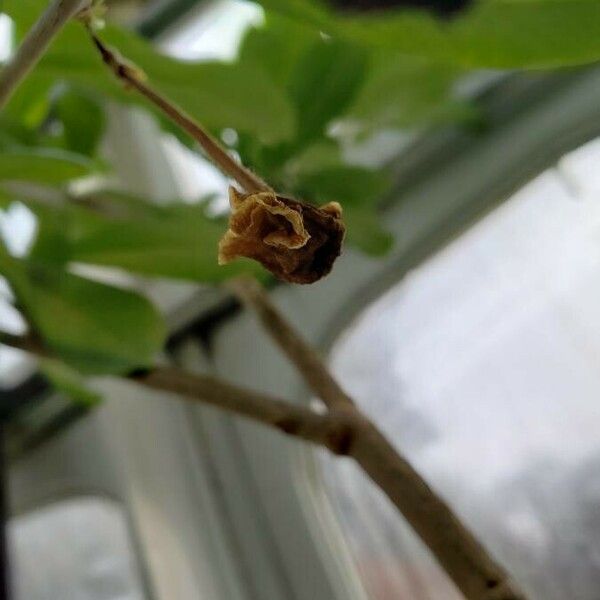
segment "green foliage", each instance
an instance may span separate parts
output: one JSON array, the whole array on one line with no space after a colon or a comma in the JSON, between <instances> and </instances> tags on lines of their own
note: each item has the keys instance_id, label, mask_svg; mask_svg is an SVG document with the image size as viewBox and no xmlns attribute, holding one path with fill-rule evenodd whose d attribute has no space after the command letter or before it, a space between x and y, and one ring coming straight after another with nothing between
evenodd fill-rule
<instances>
[{"instance_id":1,"label":"green foliage","mask_svg":"<svg viewBox=\"0 0 600 600\"><path fill-rule=\"evenodd\" d=\"M205 125L216 130L228 127L253 135L266 142L278 142L292 135L295 125L289 102L281 90L266 77L263 70L249 65L231 64L216 62L194 62L178 61L158 53L150 45L133 34L117 28L110 28L102 32L103 39L112 44L125 56L143 69L156 87Z\"/></svg>"},{"instance_id":2,"label":"green foliage","mask_svg":"<svg viewBox=\"0 0 600 600\"><path fill-rule=\"evenodd\" d=\"M384 130L425 128L449 121L461 123L478 117L477 107L454 94L457 82L472 68L558 66L594 61L600 57L600 0L480 0L468 11L446 22L420 11L396 11L359 16L336 13L319 0L261 0L267 10L264 24L247 30L235 62L177 60L167 56L132 32L110 24L101 34L104 40L145 71L152 85L219 136L225 128L236 131L230 147L277 190L318 204L336 200L343 205L350 244L372 255L383 255L393 244L392 236L380 226L377 207L392 188L385 165L353 159L357 145ZM113 169L98 156L111 102L133 105L154 115L165 132L193 147L193 143L143 99L119 84L102 63L82 26L73 22L66 27L0 116L0 207L19 199L28 205L37 218L37 232L27 257L17 260L0 248L0 273L10 282L18 305L59 359L41 363L44 371L55 385L88 405L97 398L81 384L79 373L121 373L150 364L163 344L165 329L160 315L142 295L72 274L73 263L100 265L150 277L170 278L216 284L230 275L258 267L241 262L225 269L216 265L217 243L225 228L223 220L209 216L206 203L188 204L177 200L157 207L148 200L100 189L93 196L77 194L72 182L85 178L105 182ZM46 0L5 0L3 8L14 20L20 39L47 4Z\"/></svg>"},{"instance_id":3,"label":"green foliage","mask_svg":"<svg viewBox=\"0 0 600 600\"><path fill-rule=\"evenodd\" d=\"M275 13L267 15L265 25L248 30L235 63L179 61L163 55L131 32L111 26L102 31L103 38L146 72L152 84L217 133L225 127L236 130L239 142L233 146L245 161L280 191L318 202L328 202L321 179L313 173L326 167L342 173L359 167L344 160L344 149L357 135L367 137L381 128L414 126L463 116L450 92L461 71L424 60L386 54L342 40L323 37L319 32ZM152 111L144 101L123 89L101 63L84 30L74 22L64 30L9 107L6 130L20 146L60 148L94 158L104 129L104 98L140 105ZM200 211L183 209L165 219L94 222L95 233L75 243L62 227L41 227L35 253L47 260L75 260L119 267L144 274L216 282L229 273L213 262L220 225ZM377 240L390 238L377 225L374 196L385 192L383 168L357 185L356 178L344 177L335 184L335 199L343 204L353 229L364 227L364 232L351 231L347 239L369 253L382 246ZM22 33L41 4L41 0L9 1L6 6ZM322 154L327 147L327 163L308 169L307 162ZM332 126L346 123L350 135L332 135ZM57 218L45 212L46 222L71 222L73 216ZM159 116L162 127L173 133L174 127Z\"/></svg>"},{"instance_id":4,"label":"green foliage","mask_svg":"<svg viewBox=\"0 0 600 600\"><path fill-rule=\"evenodd\" d=\"M393 246L393 236L380 225L379 220L375 212L366 208L358 206L345 211L345 220L347 227L347 232L348 241L368 254L375 256L381 256L386 254Z\"/></svg>"},{"instance_id":5,"label":"green foliage","mask_svg":"<svg viewBox=\"0 0 600 600\"><path fill-rule=\"evenodd\" d=\"M57 117L61 122L63 127L63 135L65 147L69 150L87 156L95 156L97 148L105 129L105 116L103 108L90 94L84 93L71 88L65 88L56 100L55 106Z\"/></svg>"},{"instance_id":6,"label":"green foliage","mask_svg":"<svg viewBox=\"0 0 600 600\"><path fill-rule=\"evenodd\" d=\"M359 16L335 13L320 0L260 0L260 4L269 9L303 21L310 26L341 38L384 48L410 56L423 57L464 67L526 68L553 67L589 63L600 59L600 5L597 0L480 0L455 18L444 22L429 13L416 10L398 10Z\"/></svg>"},{"instance_id":7,"label":"green foliage","mask_svg":"<svg viewBox=\"0 0 600 600\"><path fill-rule=\"evenodd\" d=\"M162 346L165 334L162 318L147 300L134 292L113 287L74 275L62 269L29 260L17 260L0 249L0 271L10 284L19 306L49 349L68 365L84 373L124 373L135 368L150 365Z\"/></svg>"},{"instance_id":8,"label":"green foliage","mask_svg":"<svg viewBox=\"0 0 600 600\"><path fill-rule=\"evenodd\" d=\"M352 101L364 80L367 64L367 55L360 47L335 40L326 40L318 39L307 49L293 70L287 87L299 117L299 129L296 139L296 146L301 147L323 136L326 132L327 125L335 118L341 115Z\"/></svg>"},{"instance_id":9,"label":"green foliage","mask_svg":"<svg viewBox=\"0 0 600 600\"><path fill-rule=\"evenodd\" d=\"M460 69L422 59L417 59L399 54L390 55L389 50L372 50L370 69L364 83L345 116L349 119L359 124L362 131L379 127L404 128L436 121L453 120L453 113L457 106L462 105L468 110L467 102L460 102L449 93L457 79L464 71Z\"/></svg>"},{"instance_id":10,"label":"green foliage","mask_svg":"<svg viewBox=\"0 0 600 600\"><path fill-rule=\"evenodd\" d=\"M58 150L46 148L20 148L18 149L0 151L0 183L10 181L30 182L50 185L59 184L88 175L92 172L92 164L83 156Z\"/></svg>"},{"instance_id":11,"label":"green foliage","mask_svg":"<svg viewBox=\"0 0 600 600\"><path fill-rule=\"evenodd\" d=\"M265 71L280 88L286 89L290 75L309 47L319 40L320 36L318 31L311 30L288 19L280 17L277 13L267 14L265 26L249 28L241 42L239 53L239 61L243 64L250 64Z\"/></svg>"},{"instance_id":12,"label":"green foliage","mask_svg":"<svg viewBox=\"0 0 600 600\"><path fill-rule=\"evenodd\" d=\"M241 272L258 271L253 263L241 262L222 268L217 263L217 244L226 227L224 223L207 217L204 203L190 205L178 203L162 206L152 205L137 197L109 191L96 194L88 205L65 204L57 207L49 207L29 202L30 207L38 217L39 229L37 238L30 255L38 261L50 261L56 263L78 262L120 268L131 272L149 276L216 283Z\"/></svg>"},{"instance_id":13,"label":"green foliage","mask_svg":"<svg viewBox=\"0 0 600 600\"><path fill-rule=\"evenodd\" d=\"M292 135L295 126L289 102L280 89L265 75L263 70L252 66L214 62L179 61L161 54L155 48L132 32L111 26L102 31L103 39L144 70L154 86L206 126L215 130L230 127L257 137L266 142L278 142ZM59 82L66 82L88 90L92 93L110 97L119 101L139 104L149 109L145 101L123 89L102 63L85 30L78 23L71 23L60 34L30 77L29 85L41 90ZM32 102L39 101L39 97L25 98L18 92L16 102L23 104L22 110L30 110ZM24 12L9 3L6 12L24 19Z\"/></svg>"},{"instance_id":14,"label":"green foliage","mask_svg":"<svg viewBox=\"0 0 600 600\"><path fill-rule=\"evenodd\" d=\"M389 188L389 183L386 177L377 171L359 167L343 166L336 165L327 167L307 173L301 181L306 190L306 194L312 196L317 202L325 202L331 200L343 201L346 208L361 207L371 208Z\"/></svg>"},{"instance_id":15,"label":"green foliage","mask_svg":"<svg viewBox=\"0 0 600 600\"><path fill-rule=\"evenodd\" d=\"M249 30L240 50L240 61L262 66L286 92L294 107L298 129L295 136L284 144L268 145L241 135L237 149L244 161L260 173L279 190L318 203L336 200L343 205L347 222L353 224L348 233L348 241L368 253L380 254L391 246L391 237L379 227L376 215L377 201L386 193L386 169L365 170L344 160L344 148L355 143L357 133L366 138L381 128L416 125L426 125L428 121L439 121L450 115L449 107L456 103L451 98L451 88L460 73L458 69L434 65L430 61L409 59L386 60L382 53L340 40L326 38L302 25L275 13L268 15L264 26ZM332 127L337 124L350 131L351 135L332 135ZM370 110L369 103L375 98L378 103ZM396 76L401 76L401 81L390 85Z\"/></svg>"},{"instance_id":16,"label":"green foliage","mask_svg":"<svg viewBox=\"0 0 600 600\"><path fill-rule=\"evenodd\" d=\"M99 403L101 399L100 395L86 386L83 378L78 372L59 360L48 358L41 358L38 362L41 371L53 386L56 389L65 394L75 402L86 407L92 407Z\"/></svg>"}]
</instances>

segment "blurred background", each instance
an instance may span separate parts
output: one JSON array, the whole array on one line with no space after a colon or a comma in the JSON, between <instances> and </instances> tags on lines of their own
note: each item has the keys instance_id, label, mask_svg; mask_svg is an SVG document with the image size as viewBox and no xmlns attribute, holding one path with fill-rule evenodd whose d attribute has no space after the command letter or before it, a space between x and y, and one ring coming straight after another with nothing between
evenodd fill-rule
<instances>
[{"instance_id":1,"label":"blurred background","mask_svg":"<svg viewBox=\"0 0 600 600\"><path fill-rule=\"evenodd\" d=\"M307 337L322 350L346 388L536 600L600 600L600 282L600 103L600 71L594 66L539 70L464 68L341 44L243 0L110 1L108 20L136 32L173 60L149 73L187 107L205 116L224 142L272 184L313 201L340 200L348 216L348 247L330 277L310 288L272 285L272 296ZM213 409L194 406L103 376L92 382L103 403L92 406L74 402L22 352L0 346L0 399L4 417L3 516L15 600L449 600L461 597L407 525L355 466ZM105 194L104 183L167 210L171 202L203 209L222 228L228 182L183 137L149 113L92 79L74 45L71 78L57 76L59 53L40 66L39 87L17 99L13 115L39 136L29 145L80 151L103 163L72 189L81 196ZM207 284L147 277L149 266L125 271L100 254L75 260L77 273L136 289L153 300L166 316L169 333L165 356L188 370L219 374L234 382L306 403L314 402L295 372L227 293ZM53 251L35 241L50 223L13 189L0 212L1 236L14 255ZM24 327L5 281L0 289L0 328L18 334ZM18 35L18 19L0 15L0 59L9 58ZM87 99L73 123L57 102L67 88ZM102 123L85 148L68 133L82 120ZM6 120L0 147L6 149L15 133ZM143 48L120 41L143 66ZM219 277L202 264L201 280Z\"/></svg>"}]
</instances>

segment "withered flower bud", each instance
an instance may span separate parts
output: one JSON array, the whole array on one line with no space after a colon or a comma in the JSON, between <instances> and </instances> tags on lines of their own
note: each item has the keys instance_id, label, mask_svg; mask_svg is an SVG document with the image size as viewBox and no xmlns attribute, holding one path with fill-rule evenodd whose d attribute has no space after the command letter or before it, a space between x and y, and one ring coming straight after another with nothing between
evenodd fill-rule
<instances>
[{"instance_id":1,"label":"withered flower bud","mask_svg":"<svg viewBox=\"0 0 600 600\"><path fill-rule=\"evenodd\" d=\"M228 229L219 244L219 264L226 264L239 257L247 257L258 261L278 278L284 281L302 284L313 283L329 273L335 260L339 256L345 232L341 206L335 201L318 208L268 191L243 194L231 186L229 192L231 211Z\"/></svg>"}]
</instances>

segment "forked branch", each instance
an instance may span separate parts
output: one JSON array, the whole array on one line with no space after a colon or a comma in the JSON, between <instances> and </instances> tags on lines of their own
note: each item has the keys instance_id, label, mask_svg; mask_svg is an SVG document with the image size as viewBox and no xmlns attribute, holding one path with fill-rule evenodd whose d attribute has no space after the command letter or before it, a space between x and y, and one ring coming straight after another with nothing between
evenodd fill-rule
<instances>
[{"instance_id":1,"label":"forked branch","mask_svg":"<svg viewBox=\"0 0 600 600\"><path fill-rule=\"evenodd\" d=\"M352 400L344 391L327 369L315 349L308 345L290 325L280 312L268 301L266 295L258 282L248 279L237 278L229 282L228 287L238 296L241 301L254 311L262 326L287 356L296 366L309 386L320 399L331 409L353 408L354 404Z\"/></svg>"},{"instance_id":2,"label":"forked branch","mask_svg":"<svg viewBox=\"0 0 600 600\"><path fill-rule=\"evenodd\" d=\"M425 543L460 590L469 600L524 600L523 596L501 566L493 559L452 511L378 429L359 409L356 403L345 393L314 350L275 307L260 284L253 279L239 278L230 286L244 303L253 310L264 328L281 349L295 364L310 388L331 408L341 408L353 426L346 430L345 453L352 457L377 486L385 493Z\"/></svg>"},{"instance_id":3,"label":"forked branch","mask_svg":"<svg viewBox=\"0 0 600 600\"><path fill-rule=\"evenodd\" d=\"M207 404L236 414L277 429L283 433L329 448L333 453L342 453L343 448L340 442L348 428L352 426L350 419L339 418L334 414L321 414L308 408L290 403L282 399L260 393L238 386L232 385L218 378L205 375L192 374L170 366L157 366L150 369L136 371L125 378L151 389L158 390L173 394L192 402ZM20 350L37 357L52 357L52 353L33 335L14 335L0 331L0 344Z\"/></svg>"}]
</instances>

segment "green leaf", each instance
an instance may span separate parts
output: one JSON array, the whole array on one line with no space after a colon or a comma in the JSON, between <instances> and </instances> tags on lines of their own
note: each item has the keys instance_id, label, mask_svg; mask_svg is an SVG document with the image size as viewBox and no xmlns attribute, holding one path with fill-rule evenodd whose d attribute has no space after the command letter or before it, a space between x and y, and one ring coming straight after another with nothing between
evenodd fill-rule
<instances>
[{"instance_id":1,"label":"green leaf","mask_svg":"<svg viewBox=\"0 0 600 600\"><path fill-rule=\"evenodd\" d=\"M238 62L242 65L253 65L264 69L278 86L285 88L289 84L290 78L301 59L312 45L320 39L319 33L301 23L288 19L277 14L267 14L265 22L261 26L250 28L246 33L241 43L238 55Z\"/></svg>"},{"instance_id":2,"label":"green leaf","mask_svg":"<svg viewBox=\"0 0 600 600\"><path fill-rule=\"evenodd\" d=\"M29 261L16 260L0 250L0 273L7 278L21 308L49 349L70 366L84 373L125 373L135 368L149 366L161 348L165 337L165 328L162 318L148 300L136 293L92 281L49 266Z\"/></svg>"},{"instance_id":3,"label":"green leaf","mask_svg":"<svg viewBox=\"0 0 600 600\"><path fill-rule=\"evenodd\" d=\"M449 109L457 103L451 97L452 87L464 70L426 60L391 53L387 51L378 51L373 54L372 65L366 80L357 97L345 114L345 118L361 123L363 129L368 130L387 127L403 128L435 121L446 116L451 117L457 113Z\"/></svg>"},{"instance_id":4,"label":"green leaf","mask_svg":"<svg viewBox=\"0 0 600 600\"><path fill-rule=\"evenodd\" d=\"M29 207L36 217L37 221L37 232L33 243L28 255L31 260L41 263L47 263L59 267L65 268L71 257L71 250L70 243L72 222L71 211L67 209L63 210L55 207L45 205L28 200L23 194L19 194L20 200Z\"/></svg>"},{"instance_id":5,"label":"green leaf","mask_svg":"<svg viewBox=\"0 0 600 600\"><path fill-rule=\"evenodd\" d=\"M553 67L590 63L600 58L600 3L596 0L482 0L473 3L473 7L449 21L442 21L433 16L420 11L392 10L358 16L336 15L318 0L261 0L261 4L267 8L302 20L330 34L377 46L381 46L403 54L428 58L465 67L490 67L503 68L526 67Z\"/></svg>"},{"instance_id":6,"label":"green leaf","mask_svg":"<svg viewBox=\"0 0 600 600\"><path fill-rule=\"evenodd\" d=\"M372 206L386 193L390 185L389 177L385 172L352 166L340 165L333 166L307 173L301 178L302 196L320 203L335 201L340 202L344 208L351 206Z\"/></svg>"},{"instance_id":7,"label":"green leaf","mask_svg":"<svg viewBox=\"0 0 600 600\"><path fill-rule=\"evenodd\" d=\"M262 69L247 65L206 62L179 61L160 54L145 41L131 33L112 27L103 32L103 39L112 44L126 57L141 67L147 74L151 83L204 124L215 129L230 127L253 134L267 143L282 141L293 135L295 124L292 109L283 91L277 87Z\"/></svg>"},{"instance_id":8,"label":"green leaf","mask_svg":"<svg viewBox=\"0 0 600 600\"><path fill-rule=\"evenodd\" d=\"M281 14L293 19L297 19L322 30L323 26L327 24L327 19L329 15L322 3L315 0L288 0L284 3L277 0L254 0L266 9L271 10L275 13Z\"/></svg>"},{"instance_id":9,"label":"green leaf","mask_svg":"<svg viewBox=\"0 0 600 600\"><path fill-rule=\"evenodd\" d=\"M365 76L367 65L367 53L359 47L339 41L320 39L311 46L299 62L292 76L289 86L289 90L299 115L299 129L297 137L299 145L304 145L325 133L326 127L334 118L342 114L353 99Z\"/></svg>"},{"instance_id":10,"label":"green leaf","mask_svg":"<svg viewBox=\"0 0 600 600\"><path fill-rule=\"evenodd\" d=\"M102 214L76 206L66 206L62 209L32 206L40 222L39 236L30 255L38 260L72 261L120 268L143 275L215 283L242 272L258 272L258 267L246 260L224 267L217 264L217 244L226 229L226 223L207 217L204 204L188 205L181 203L157 206L135 197L105 192L95 199Z\"/></svg>"},{"instance_id":11,"label":"green leaf","mask_svg":"<svg viewBox=\"0 0 600 600\"><path fill-rule=\"evenodd\" d=\"M121 55L135 63L145 71L152 86L177 103L193 117L210 129L219 130L228 127L254 135L266 143L280 142L292 136L295 130L293 110L283 90L275 84L262 67L246 64L242 65L211 61L207 62L174 59L163 54L135 33L110 25L100 33L104 41L114 47ZM46 84L61 80L85 86L89 89L122 101L134 102L150 108L145 100L130 92L125 91L103 64L83 27L76 22L67 25L51 46L30 77ZM19 32L26 30L47 4L38 0L6 0L5 11L17 21Z\"/></svg>"},{"instance_id":12,"label":"green leaf","mask_svg":"<svg viewBox=\"0 0 600 600\"><path fill-rule=\"evenodd\" d=\"M279 142L293 135L295 128L293 110L283 90L276 86L261 67L215 62L198 62L178 60L159 53L154 47L131 32L110 26L101 32L102 38L122 55L136 64L147 74L150 85L169 98L205 126L214 130L230 127L256 136L267 143ZM125 90L103 64L84 29L77 23L66 27L30 76L43 82L54 81L66 81L121 101L137 103L150 110L155 109L137 94Z\"/></svg>"},{"instance_id":13,"label":"green leaf","mask_svg":"<svg viewBox=\"0 0 600 600\"><path fill-rule=\"evenodd\" d=\"M93 156L96 150L105 129L105 112L98 102L86 94L73 89L65 89L55 102L56 113L63 125L63 135L67 149L86 156Z\"/></svg>"},{"instance_id":14,"label":"green leaf","mask_svg":"<svg viewBox=\"0 0 600 600\"><path fill-rule=\"evenodd\" d=\"M13 20L15 24L17 37L21 38L29 28L33 25L47 5L46 0L4 0L0 5L1 11L9 15Z\"/></svg>"},{"instance_id":15,"label":"green leaf","mask_svg":"<svg viewBox=\"0 0 600 600\"><path fill-rule=\"evenodd\" d=\"M0 210L6 210L14 201L14 195L4 189L0 187Z\"/></svg>"},{"instance_id":16,"label":"green leaf","mask_svg":"<svg viewBox=\"0 0 600 600\"><path fill-rule=\"evenodd\" d=\"M343 164L339 145L334 139L324 138L307 147L293 156L285 166L286 173L292 178L301 180L309 174L324 170L330 168L336 168Z\"/></svg>"},{"instance_id":17,"label":"green leaf","mask_svg":"<svg viewBox=\"0 0 600 600\"><path fill-rule=\"evenodd\" d=\"M76 154L54 149L24 149L0 151L0 181L20 181L51 185L60 184L90 174L93 164L84 157Z\"/></svg>"},{"instance_id":18,"label":"green leaf","mask_svg":"<svg viewBox=\"0 0 600 600\"><path fill-rule=\"evenodd\" d=\"M3 111L4 115L13 119L18 122L22 126L36 133L43 127L45 118L47 118L50 107L50 95L53 84L50 80L45 80L35 77L27 79L21 83L7 106Z\"/></svg>"},{"instance_id":19,"label":"green leaf","mask_svg":"<svg viewBox=\"0 0 600 600\"><path fill-rule=\"evenodd\" d=\"M138 220L106 221L90 223L72 243L72 259L87 263L119 267L138 273L147 275L207 282L218 282L241 270L246 271L249 266L222 267L217 264L217 250L218 242L227 226L207 218L202 208L181 206L176 209L166 210L162 219L151 218Z\"/></svg>"},{"instance_id":20,"label":"green leaf","mask_svg":"<svg viewBox=\"0 0 600 600\"><path fill-rule=\"evenodd\" d=\"M39 358L38 363L39 367L42 372L54 387L65 394L75 402L86 407L91 407L99 404L101 400L101 396L87 386L80 374L62 361L49 358Z\"/></svg>"},{"instance_id":21,"label":"green leaf","mask_svg":"<svg viewBox=\"0 0 600 600\"><path fill-rule=\"evenodd\" d=\"M374 207L356 207L352 206L344 210L344 218L347 229L347 241L367 254L374 256L381 256L386 254L393 246L393 238L392 234L383 228Z\"/></svg>"}]
</instances>

